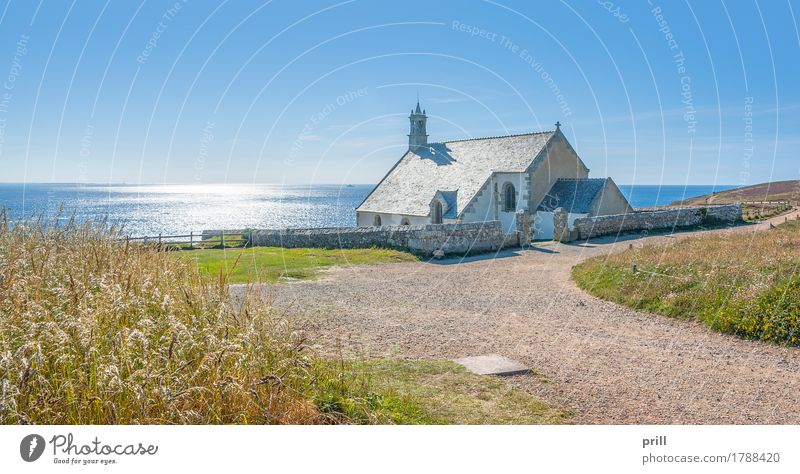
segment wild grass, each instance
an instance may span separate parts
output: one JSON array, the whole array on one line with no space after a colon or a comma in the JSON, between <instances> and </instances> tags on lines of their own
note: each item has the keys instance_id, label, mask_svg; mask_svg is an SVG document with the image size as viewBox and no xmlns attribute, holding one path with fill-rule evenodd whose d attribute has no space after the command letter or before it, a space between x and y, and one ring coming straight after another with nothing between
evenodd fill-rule
<instances>
[{"instance_id":1,"label":"wild grass","mask_svg":"<svg viewBox=\"0 0 800 474\"><path fill-rule=\"evenodd\" d=\"M182 264L154 246L116 243L116 230L102 222L82 224L33 221L10 223L3 217L0 227L0 416L1 423L92 424L169 423L196 424L235 423L364 423L381 422L365 382L308 352L303 338L285 317L274 313L255 293L246 295L240 306L231 303L224 272L212 282L189 265Z\"/></svg>"},{"instance_id":2,"label":"wild grass","mask_svg":"<svg viewBox=\"0 0 800 474\"><path fill-rule=\"evenodd\" d=\"M667 245L650 245L605 257L597 257L581 263L573 269L573 278L580 286L596 296L632 307L673 317L698 319L713 329L743 337L791 345L800 345L800 221L790 221L769 231L689 238ZM635 263L638 271L632 271Z\"/></svg>"},{"instance_id":3,"label":"wild grass","mask_svg":"<svg viewBox=\"0 0 800 474\"><path fill-rule=\"evenodd\" d=\"M184 262L189 262L205 275L216 276L222 272L227 274L230 283L264 282L270 283L295 279L305 280L317 277L322 269L336 265L353 265L413 261L417 261L417 257L409 253L395 250L379 248L351 249L295 248L291 249L272 247L252 247L241 249L233 249L197 250L173 253L173 257Z\"/></svg>"},{"instance_id":4,"label":"wild grass","mask_svg":"<svg viewBox=\"0 0 800 474\"><path fill-rule=\"evenodd\" d=\"M211 278L156 245L118 243L118 231L104 222L55 225L58 219L12 222L0 216L0 424L214 424L447 423L560 422L560 413L528 395L491 378L473 375L447 361L366 361L323 358L313 354L288 315L276 313L260 291L250 291L239 301L229 296L227 276L233 265Z\"/></svg>"}]
</instances>

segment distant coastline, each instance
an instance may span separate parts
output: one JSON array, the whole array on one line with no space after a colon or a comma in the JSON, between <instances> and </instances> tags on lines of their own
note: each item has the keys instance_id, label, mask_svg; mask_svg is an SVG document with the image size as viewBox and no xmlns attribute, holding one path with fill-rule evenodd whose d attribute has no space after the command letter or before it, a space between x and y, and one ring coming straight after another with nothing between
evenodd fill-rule
<instances>
[{"instance_id":1,"label":"distant coastline","mask_svg":"<svg viewBox=\"0 0 800 474\"><path fill-rule=\"evenodd\" d=\"M776 181L751 185L737 188L732 190L718 190L714 193L707 193L702 195L685 198L679 204L691 205L714 204L726 204L736 202L784 201L797 202L800 198L800 180L787 180L785 181Z\"/></svg>"}]
</instances>

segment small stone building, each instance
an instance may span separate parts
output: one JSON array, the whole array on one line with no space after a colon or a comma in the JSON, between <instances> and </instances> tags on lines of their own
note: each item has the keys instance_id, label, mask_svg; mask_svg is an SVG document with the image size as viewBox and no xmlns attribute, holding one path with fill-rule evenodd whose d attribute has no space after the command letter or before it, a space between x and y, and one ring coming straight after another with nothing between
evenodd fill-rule
<instances>
[{"instance_id":1,"label":"small stone building","mask_svg":"<svg viewBox=\"0 0 800 474\"><path fill-rule=\"evenodd\" d=\"M589 171L561 131L559 122L554 130L524 134L429 143L426 127L427 117L418 102L410 117L409 149L356 209L358 226L415 225L419 224L499 221L506 234L515 232L518 211L529 216L540 225L549 218L550 232L541 231L534 238L552 238L552 203L559 202L576 217L586 215L622 214L631 209L626 199L610 179L588 179Z\"/></svg>"}]
</instances>

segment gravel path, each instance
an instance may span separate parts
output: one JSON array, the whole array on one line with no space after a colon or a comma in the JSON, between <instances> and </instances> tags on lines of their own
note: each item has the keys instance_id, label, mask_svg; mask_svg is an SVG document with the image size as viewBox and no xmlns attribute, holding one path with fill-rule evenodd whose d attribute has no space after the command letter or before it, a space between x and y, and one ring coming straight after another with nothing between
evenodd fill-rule
<instances>
[{"instance_id":1,"label":"gravel path","mask_svg":"<svg viewBox=\"0 0 800 474\"><path fill-rule=\"evenodd\" d=\"M549 402L571 408L576 423L624 423L723 424L800 423L800 351L744 340L712 332L700 324L643 313L597 299L578 289L570 279L570 268L584 258L636 245L686 237L690 233L676 236L657 236L616 243L600 240L581 245L541 244L532 249L502 252L494 258L478 257L463 260L342 267L331 270L323 280L267 286L276 306L304 315L321 351L355 352L359 355L441 359L495 353L518 360L535 369L541 376L509 377L507 381ZM768 224L735 229L747 233Z\"/></svg>"}]
</instances>

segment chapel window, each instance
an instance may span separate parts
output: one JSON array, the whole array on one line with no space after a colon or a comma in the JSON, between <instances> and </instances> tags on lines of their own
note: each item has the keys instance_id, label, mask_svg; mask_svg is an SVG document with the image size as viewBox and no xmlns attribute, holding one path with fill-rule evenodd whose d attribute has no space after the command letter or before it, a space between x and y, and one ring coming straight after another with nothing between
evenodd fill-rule
<instances>
[{"instance_id":1,"label":"chapel window","mask_svg":"<svg viewBox=\"0 0 800 474\"><path fill-rule=\"evenodd\" d=\"M517 204L516 201L516 191L514 186L510 183L506 183L503 189L504 195L503 206L503 210L507 212L512 212L516 211Z\"/></svg>"}]
</instances>

